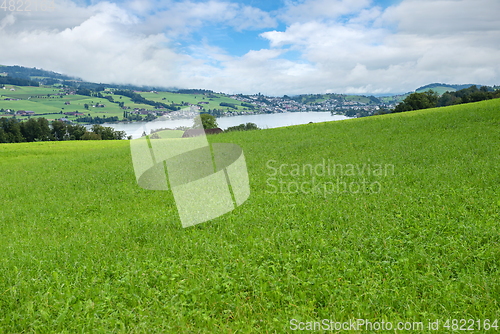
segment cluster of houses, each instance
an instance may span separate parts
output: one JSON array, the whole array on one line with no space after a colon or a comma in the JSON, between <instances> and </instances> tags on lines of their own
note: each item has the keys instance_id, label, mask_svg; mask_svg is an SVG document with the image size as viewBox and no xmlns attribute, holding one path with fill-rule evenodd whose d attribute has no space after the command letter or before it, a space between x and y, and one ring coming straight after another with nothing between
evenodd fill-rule
<instances>
[{"instance_id":1,"label":"cluster of houses","mask_svg":"<svg viewBox=\"0 0 500 334\"><path fill-rule=\"evenodd\" d=\"M266 97L259 95L245 96L237 95L229 96L236 100L254 105L258 113L275 113L294 112L325 111L335 112L336 111L341 113L347 110L363 111L365 112L372 113L383 107L390 108L394 106L382 104L378 105L374 104L369 104L357 101L347 101L344 99L324 99L326 100L310 103L301 103L286 97Z\"/></svg>"}]
</instances>

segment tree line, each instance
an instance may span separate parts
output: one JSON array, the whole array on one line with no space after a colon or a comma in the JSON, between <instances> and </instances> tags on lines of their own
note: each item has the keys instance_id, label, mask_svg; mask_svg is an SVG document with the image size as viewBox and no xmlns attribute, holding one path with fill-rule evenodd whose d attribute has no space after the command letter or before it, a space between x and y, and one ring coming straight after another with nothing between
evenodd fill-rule
<instances>
[{"instance_id":1,"label":"tree line","mask_svg":"<svg viewBox=\"0 0 500 334\"><path fill-rule=\"evenodd\" d=\"M118 122L119 120L118 116L113 116L109 117L103 116L102 118L98 116L94 117L90 116L85 116L81 117L77 117L76 122L83 122L93 124L98 124L109 123Z\"/></svg>"},{"instance_id":2,"label":"tree line","mask_svg":"<svg viewBox=\"0 0 500 334\"><path fill-rule=\"evenodd\" d=\"M238 131L244 131L257 130L259 129L257 125L254 123L249 122L245 124L242 123L237 126L228 127L225 131L225 132Z\"/></svg>"},{"instance_id":3,"label":"tree line","mask_svg":"<svg viewBox=\"0 0 500 334\"><path fill-rule=\"evenodd\" d=\"M195 118L192 128L200 128L202 125L204 129L214 129L219 127L216 118L212 115L206 113L202 113L199 118ZM238 126L228 127L224 132L238 131L242 131L259 130L258 126L254 123L249 122L245 124L239 124Z\"/></svg>"},{"instance_id":4,"label":"tree line","mask_svg":"<svg viewBox=\"0 0 500 334\"><path fill-rule=\"evenodd\" d=\"M2 117L0 120L0 143L18 143L25 142L48 141L85 140L121 140L126 138L126 133L123 131L116 131L112 128L94 124L90 131L82 125L67 124L61 121L53 121L50 125L48 120L44 118L32 118L26 121L20 121L15 118L8 118Z\"/></svg>"},{"instance_id":5,"label":"tree line","mask_svg":"<svg viewBox=\"0 0 500 334\"><path fill-rule=\"evenodd\" d=\"M183 94L211 94L215 93L211 90L199 89L180 89L176 91L176 93Z\"/></svg>"},{"instance_id":6,"label":"tree line","mask_svg":"<svg viewBox=\"0 0 500 334\"><path fill-rule=\"evenodd\" d=\"M477 102L496 98L500 98L500 90L495 90L491 87L483 86L479 88L474 85L454 92L446 92L440 96L432 90L420 93L413 93L406 97L403 102L402 102L395 107L393 111L395 113L415 110L447 106L473 102Z\"/></svg>"},{"instance_id":7,"label":"tree line","mask_svg":"<svg viewBox=\"0 0 500 334\"><path fill-rule=\"evenodd\" d=\"M255 110L255 106L252 104L247 103L243 102L241 104L242 107L246 107L253 110L254 108Z\"/></svg>"},{"instance_id":8,"label":"tree line","mask_svg":"<svg viewBox=\"0 0 500 334\"><path fill-rule=\"evenodd\" d=\"M219 105L223 107L227 107L235 109L238 109L236 105L234 103L220 102Z\"/></svg>"},{"instance_id":9,"label":"tree line","mask_svg":"<svg viewBox=\"0 0 500 334\"><path fill-rule=\"evenodd\" d=\"M11 76L0 76L0 85L5 85L10 84L8 85L23 86L33 86L38 87L39 83L28 79L9 77Z\"/></svg>"},{"instance_id":10,"label":"tree line","mask_svg":"<svg viewBox=\"0 0 500 334\"><path fill-rule=\"evenodd\" d=\"M8 76L15 78L30 79L33 77L42 77L60 80L70 80L75 79L68 76L53 72L35 68L29 68L16 65L12 66L2 66L2 72L8 73Z\"/></svg>"}]
</instances>

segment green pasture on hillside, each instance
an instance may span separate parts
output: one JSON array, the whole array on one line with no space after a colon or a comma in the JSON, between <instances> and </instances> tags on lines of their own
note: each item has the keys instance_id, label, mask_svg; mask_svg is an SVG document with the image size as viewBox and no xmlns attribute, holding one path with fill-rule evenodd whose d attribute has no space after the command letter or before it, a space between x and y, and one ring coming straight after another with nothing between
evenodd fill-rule
<instances>
[{"instance_id":1,"label":"green pasture on hillside","mask_svg":"<svg viewBox=\"0 0 500 334\"><path fill-rule=\"evenodd\" d=\"M439 95L441 95L445 93L446 92L454 92L457 90L451 87L442 86L438 86L436 87L424 89L420 89L415 92L419 92L417 93L425 92L431 90L435 92Z\"/></svg>"},{"instance_id":2,"label":"green pasture on hillside","mask_svg":"<svg viewBox=\"0 0 500 334\"><path fill-rule=\"evenodd\" d=\"M2 97L6 97L24 99L28 99L29 97L42 96L47 96L47 93L51 95L59 92L59 89L52 87L41 87L23 86L19 86L5 85L6 89L0 89L0 94ZM11 91L10 89L15 89L15 91Z\"/></svg>"},{"instance_id":3,"label":"green pasture on hillside","mask_svg":"<svg viewBox=\"0 0 500 334\"><path fill-rule=\"evenodd\" d=\"M124 110L116 103L111 103L108 99L78 95L65 95L61 96L52 94L59 93L61 90L55 87L25 87L8 85L5 90L0 88L0 109L23 110L28 110L35 111L36 114L52 114L50 115L38 115L34 117L58 118L57 113L74 112L81 112L88 116L111 117L116 116L122 119ZM209 105L201 105L205 110L212 109L229 109L226 107L220 107L220 102L232 103L238 105L240 110L247 110L247 107L242 107L240 102L225 96L218 94L214 94L215 98L211 98L202 94L179 94L167 92L159 92L158 94L145 92L139 93L147 99L168 104L174 103L179 104L185 102L196 104L200 101L204 101L209 102ZM124 96L111 94L111 91L103 91L104 96L112 96L115 102L124 102L124 106L129 107L128 111L132 111L135 108L150 110L154 110L154 106L132 102L130 98ZM98 103L106 106L103 108L91 108ZM5 101L5 98L12 98L21 99L18 101ZM64 117L73 120L78 117L65 115ZM85 104L89 104L89 109L84 108ZM12 87L16 91L9 91ZM64 105L69 101L71 105ZM27 117L20 117L20 119L27 119ZM230 107L229 110L235 110Z\"/></svg>"},{"instance_id":4,"label":"green pasture on hillside","mask_svg":"<svg viewBox=\"0 0 500 334\"><path fill-rule=\"evenodd\" d=\"M209 105L204 104L200 105L206 110L211 109L227 109L227 107L220 106L220 102L230 103L236 105L240 111L244 110L249 108L241 107L241 102L228 97L224 96L220 94L210 94L216 97L209 97L209 95L199 94L182 94L167 92L160 92L156 93L146 92L141 92L140 95L149 100L152 100L156 102L181 104L181 103L186 102L193 104L197 104L200 102L209 102ZM164 97L167 100L163 100ZM235 109L229 108L231 110Z\"/></svg>"},{"instance_id":5,"label":"green pasture on hillside","mask_svg":"<svg viewBox=\"0 0 500 334\"><path fill-rule=\"evenodd\" d=\"M447 319L499 320L500 316L500 99L471 104L349 120L207 136L210 142L232 142L242 147L246 159L251 191L250 199L233 211L211 221L183 230L171 191L148 191L137 186L128 141L50 142L0 145L0 332L265 333L292 332L290 320L347 322L362 318L373 322L423 322L423 333L451 332L442 327ZM440 320L440 331L428 331L428 323Z\"/></svg>"},{"instance_id":6,"label":"green pasture on hillside","mask_svg":"<svg viewBox=\"0 0 500 334\"><path fill-rule=\"evenodd\" d=\"M380 97L377 98L384 103L389 104L393 104L401 102L408 96L411 94L409 93L405 94L399 95L390 96L386 96Z\"/></svg>"},{"instance_id":7,"label":"green pasture on hillside","mask_svg":"<svg viewBox=\"0 0 500 334\"><path fill-rule=\"evenodd\" d=\"M57 95L51 95L59 92L60 90L56 88L34 87L6 86L6 90L0 89L0 108L15 110L28 110L35 111L36 114L42 114L34 117L56 118L63 117L73 120L78 117L65 115L58 116L58 114L68 112L83 112L87 117L89 113L93 117L111 117L116 116L123 119L123 111L117 103L111 103L108 99L78 95L63 95L62 98ZM154 109L149 105L133 103L130 98L123 96L112 96L119 102L124 102L124 106L130 107L129 112L135 108ZM18 101L5 101L5 98L12 98L21 99ZM98 104L106 106L102 108L93 108L92 105ZM89 109L85 109L85 104L89 104ZM27 119L27 117L18 117L21 119ZM67 106L65 102L71 102ZM14 87L15 91L9 89Z\"/></svg>"}]
</instances>

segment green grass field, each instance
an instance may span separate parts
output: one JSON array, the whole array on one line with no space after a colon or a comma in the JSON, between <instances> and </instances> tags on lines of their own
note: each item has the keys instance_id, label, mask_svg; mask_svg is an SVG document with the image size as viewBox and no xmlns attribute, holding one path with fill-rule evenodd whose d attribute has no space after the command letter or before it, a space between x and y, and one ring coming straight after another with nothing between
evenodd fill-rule
<instances>
[{"instance_id":1,"label":"green grass field","mask_svg":"<svg viewBox=\"0 0 500 334\"><path fill-rule=\"evenodd\" d=\"M183 102L187 102L193 104L197 104L200 102L208 102L208 105L205 104L201 105L205 110L212 109L228 109L219 105L222 102L235 104L240 111L249 109L241 106L241 102L225 96L221 94L211 94L216 97L211 98L202 94L183 94L167 92L149 93L151 92L144 92L139 94L149 100L166 103L175 103L179 104ZM164 97L167 100L163 100ZM235 110L230 108L229 110Z\"/></svg>"},{"instance_id":2,"label":"green grass field","mask_svg":"<svg viewBox=\"0 0 500 334\"><path fill-rule=\"evenodd\" d=\"M49 115L38 115L33 117L44 117L50 119L56 119L61 117L65 117L70 120L78 118L77 116L57 115L58 113L73 112L77 111L93 117L110 117L117 116L121 120L123 117L123 111L117 103L111 103L107 99L80 95L65 95L61 98L60 96L52 95L61 91L56 87L25 87L6 85L6 89L0 89L0 109L21 110L29 110L33 111L37 114L51 114ZM209 105L201 105L205 110L212 109L223 109L233 111L234 109L219 106L220 102L232 103L237 105L240 111L249 109L241 106L241 102L219 94L214 94L215 98L210 98L201 94L181 94L166 92L159 92L158 94L146 92L141 92L140 95L147 99L168 104L174 103L179 104L186 102L196 104L201 101L209 102ZM124 106L130 107L129 112L135 108L153 110L154 106L132 102L130 98L118 95L111 95L115 101L120 102L124 102ZM106 106L103 108L91 108L98 103ZM18 101L5 101L5 98L10 98L21 99ZM110 91L104 91L103 96L111 94ZM84 108L85 104L90 105L89 109ZM70 105L65 105L65 102L70 102ZM10 115L0 114L0 117ZM27 117L18 117L21 119L27 119ZM14 91L10 90L13 87Z\"/></svg>"},{"instance_id":3,"label":"green grass field","mask_svg":"<svg viewBox=\"0 0 500 334\"><path fill-rule=\"evenodd\" d=\"M276 333L291 332L290 321L353 320L423 322L427 334L428 322L441 321L441 332L449 332L442 327L445 319L499 319L500 313L500 100L334 122L208 136L210 142L234 142L244 149L252 192L248 200L235 210L209 222L182 229L171 191L146 191L136 185L128 141L53 142L0 145L0 278L0 332L66 332ZM350 191L296 191L296 184L337 182L337 178L351 187ZM308 173L307 165L320 166L325 158L335 163L336 174ZM307 169L295 176L292 163ZM364 182L374 191L360 191L359 185ZM383 175L374 172L384 165Z\"/></svg>"},{"instance_id":4,"label":"green grass field","mask_svg":"<svg viewBox=\"0 0 500 334\"><path fill-rule=\"evenodd\" d=\"M7 85L5 90L0 90L0 108L15 110L28 110L35 111L36 114L43 114L34 117L44 117L50 119L65 117L73 121L77 116L62 115L59 113L72 112L78 111L93 117L109 117L116 116L123 119L123 111L118 104L109 102L107 99L77 95L65 95L62 97L51 94L59 93L59 89L53 87L49 88L45 87L24 87ZM131 108L137 108L154 109L149 105L132 103L131 98L116 96L116 100L120 102L124 102L124 105ZM12 98L21 99L18 101L5 101L5 98ZM98 104L106 106L103 108L93 108L92 105ZM85 109L85 104L89 104L89 109ZM18 117L21 119L27 119L27 117ZM71 102L67 106L65 102ZM12 88L16 89L13 91L9 90Z\"/></svg>"}]
</instances>

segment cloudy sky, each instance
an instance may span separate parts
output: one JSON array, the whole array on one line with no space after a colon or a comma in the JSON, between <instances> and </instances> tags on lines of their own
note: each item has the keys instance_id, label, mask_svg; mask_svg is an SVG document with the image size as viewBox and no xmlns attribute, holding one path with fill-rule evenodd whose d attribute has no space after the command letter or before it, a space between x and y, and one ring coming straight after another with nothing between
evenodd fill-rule
<instances>
[{"instance_id":1,"label":"cloudy sky","mask_svg":"<svg viewBox=\"0 0 500 334\"><path fill-rule=\"evenodd\" d=\"M117 1L53 0L53 10L26 11L26 6L0 9L0 64L42 68L80 77L93 82L155 85L167 87L211 89L218 92L274 95L335 92L340 93L378 94L407 92L433 82L500 85L500 0L287 0L277 1L255 0L232 1L222 0L197 1L193 0L143 0Z\"/></svg>"}]
</instances>

